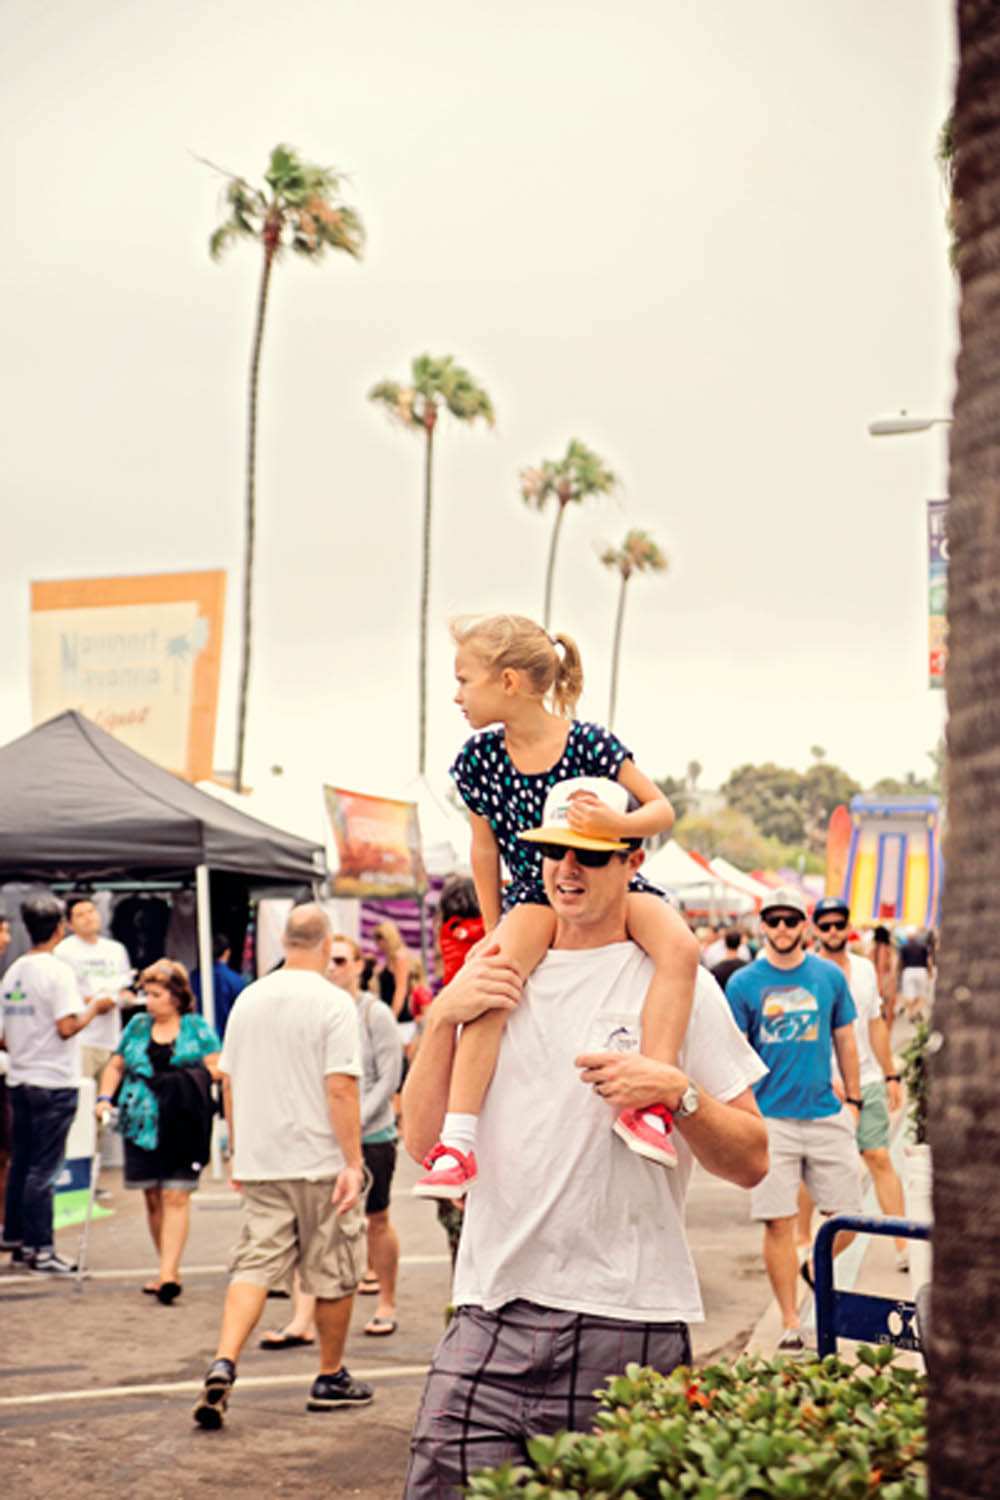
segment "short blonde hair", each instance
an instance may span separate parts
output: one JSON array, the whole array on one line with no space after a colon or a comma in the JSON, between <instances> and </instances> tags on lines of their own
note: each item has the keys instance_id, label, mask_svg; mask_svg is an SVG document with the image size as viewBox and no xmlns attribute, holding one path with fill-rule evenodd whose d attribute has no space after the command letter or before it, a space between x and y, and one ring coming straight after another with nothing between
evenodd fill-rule
<instances>
[{"instance_id":1,"label":"short blonde hair","mask_svg":"<svg viewBox=\"0 0 1000 1500\"><path fill-rule=\"evenodd\" d=\"M384 945L385 950L389 957L394 958L406 947L398 925L390 919L385 919L375 927L372 934L374 939Z\"/></svg>"},{"instance_id":2,"label":"short blonde hair","mask_svg":"<svg viewBox=\"0 0 1000 1500\"><path fill-rule=\"evenodd\" d=\"M349 946L352 951L354 959L358 960L362 958L362 951L360 946L356 939L348 935L341 933L334 933L332 939L333 943L342 943Z\"/></svg>"},{"instance_id":3,"label":"short blonde hair","mask_svg":"<svg viewBox=\"0 0 1000 1500\"><path fill-rule=\"evenodd\" d=\"M551 695L554 712L571 719L583 688L582 663L579 650L573 638L562 633L551 637L544 628L527 617L509 614L491 616L463 616L450 621L451 636L457 646L471 648L496 673L510 668L524 673L534 693L543 698Z\"/></svg>"}]
</instances>

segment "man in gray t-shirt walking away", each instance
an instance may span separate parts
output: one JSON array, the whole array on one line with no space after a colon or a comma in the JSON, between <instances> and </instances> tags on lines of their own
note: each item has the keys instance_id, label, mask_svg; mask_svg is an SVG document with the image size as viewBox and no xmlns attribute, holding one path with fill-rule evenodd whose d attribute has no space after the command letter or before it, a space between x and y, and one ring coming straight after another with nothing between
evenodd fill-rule
<instances>
[{"instance_id":1,"label":"man in gray t-shirt walking away","mask_svg":"<svg viewBox=\"0 0 1000 1500\"><path fill-rule=\"evenodd\" d=\"M372 1388L353 1379L341 1363L356 1286L365 1267L364 1213L360 1201L363 1179L360 1133L358 1020L353 1002L325 978L332 947L331 927L320 906L293 907L284 932L285 966L246 988L232 1010L219 1063L231 1141L233 1186L243 1193L243 1225L233 1258L218 1347L193 1414L198 1425L211 1430L221 1427L241 1350L260 1317L269 1287L287 1283L297 1264L303 1291L316 1296L316 1321L320 1344L320 1372L312 1387L306 1409L318 1411L371 1402Z\"/></svg>"}]
</instances>

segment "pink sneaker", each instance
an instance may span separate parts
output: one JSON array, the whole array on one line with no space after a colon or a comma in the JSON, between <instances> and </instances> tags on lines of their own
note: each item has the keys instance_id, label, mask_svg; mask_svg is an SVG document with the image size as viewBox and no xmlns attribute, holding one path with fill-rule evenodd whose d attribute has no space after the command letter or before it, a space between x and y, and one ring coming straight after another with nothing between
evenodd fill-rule
<instances>
[{"instance_id":1,"label":"pink sneaker","mask_svg":"<svg viewBox=\"0 0 1000 1500\"><path fill-rule=\"evenodd\" d=\"M673 1126L672 1114L665 1107L657 1105L641 1110L625 1110L617 1118L613 1126L614 1131L632 1151L665 1167L674 1168L677 1164L677 1152L669 1136ZM660 1127L654 1120L661 1122L664 1128Z\"/></svg>"},{"instance_id":2,"label":"pink sneaker","mask_svg":"<svg viewBox=\"0 0 1000 1500\"><path fill-rule=\"evenodd\" d=\"M414 1196L434 1199L455 1200L464 1196L477 1177L477 1166L474 1151L467 1155L458 1149L438 1142L424 1160L423 1164L428 1170L416 1183L411 1191ZM453 1165L439 1167L435 1165L443 1157L452 1158Z\"/></svg>"}]
</instances>

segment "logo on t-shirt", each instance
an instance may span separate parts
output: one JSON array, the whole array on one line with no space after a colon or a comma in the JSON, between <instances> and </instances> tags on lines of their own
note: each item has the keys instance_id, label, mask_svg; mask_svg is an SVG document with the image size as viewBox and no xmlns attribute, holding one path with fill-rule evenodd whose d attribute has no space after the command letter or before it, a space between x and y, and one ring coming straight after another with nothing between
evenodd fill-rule
<instances>
[{"instance_id":1,"label":"logo on t-shirt","mask_svg":"<svg viewBox=\"0 0 1000 1500\"><path fill-rule=\"evenodd\" d=\"M5 992L3 997L5 1002L16 1003L25 1001L28 998L26 992L22 989L17 981L15 981L13 988Z\"/></svg>"},{"instance_id":2,"label":"logo on t-shirt","mask_svg":"<svg viewBox=\"0 0 1000 1500\"><path fill-rule=\"evenodd\" d=\"M795 986L785 989L768 990L763 1000L760 1039L763 1043L813 1042L819 1040L818 1004L814 995L800 986Z\"/></svg>"}]
</instances>

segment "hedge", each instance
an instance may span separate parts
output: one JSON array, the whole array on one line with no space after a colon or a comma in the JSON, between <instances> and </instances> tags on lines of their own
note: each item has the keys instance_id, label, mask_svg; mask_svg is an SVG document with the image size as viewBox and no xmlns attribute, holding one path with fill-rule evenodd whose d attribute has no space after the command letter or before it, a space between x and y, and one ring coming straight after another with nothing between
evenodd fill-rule
<instances>
[{"instance_id":1,"label":"hedge","mask_svg":"<svg viewBox=\"0 0 1000 1500\"><path fill-rule=\"evenodd\" d=\"M506 1465L474 1475L465 1493L477 1500L567 1500L571 1497L615 1497L619 1500L805 1500L866 1500L916 1500L927 1495L925 1376L893 1364L894 1349L859 1347L854 1363L835 1356L803 1362L749 1356L697 1370L682 1367L666 1377L632 1364L602 1391L596 1433L562 1433L528 1440L531 1465Z\"/></svg>"}]
</instances>

